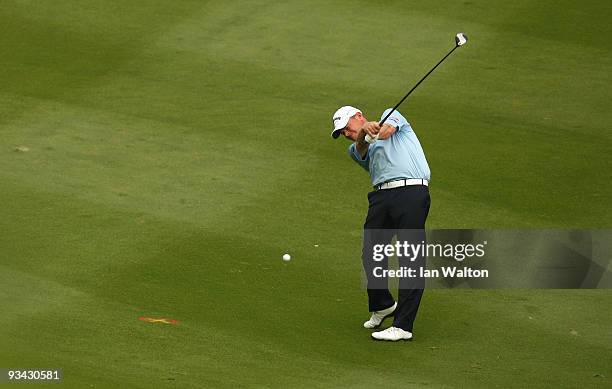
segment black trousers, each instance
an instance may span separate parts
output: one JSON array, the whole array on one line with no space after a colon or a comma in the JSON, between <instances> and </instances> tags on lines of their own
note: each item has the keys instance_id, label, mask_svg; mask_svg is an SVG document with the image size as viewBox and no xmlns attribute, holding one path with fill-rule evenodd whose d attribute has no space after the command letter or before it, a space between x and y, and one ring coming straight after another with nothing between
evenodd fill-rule
<instances>
[{"instance_id":1,"label":"black trousers","mask_svg":"<svg viewBox=\"0 0 612 389\"><path fill-rule=\"evenodd\" d=\"M363 265L366 274L369 308L371 312L386 309L393 305L395 301L388 288L387 279L381 280L373 277L373 266L381 266L386 269L388 260L386 256L381 262L372 262L373 244L389 243L397 231L401 229L396 240L407 240L419 243L425 240L425 223L430 209L430 199L428 187L423 185L415 185L375 191L368 194L369 205L368 212L364 226L364 242L362 255ZM398 305L395 312L393 326L412 332L413 326L422 296L424 283L415 288L415 283L405 279L400 279L398 295ZM425 266L425 256L418 258L416 263ZM373 234L368 234L369 231L377 231ZM398 258L401 267L403 260ZM402 232L407 236L399 236Z\"/></svg>"}]
</instances>

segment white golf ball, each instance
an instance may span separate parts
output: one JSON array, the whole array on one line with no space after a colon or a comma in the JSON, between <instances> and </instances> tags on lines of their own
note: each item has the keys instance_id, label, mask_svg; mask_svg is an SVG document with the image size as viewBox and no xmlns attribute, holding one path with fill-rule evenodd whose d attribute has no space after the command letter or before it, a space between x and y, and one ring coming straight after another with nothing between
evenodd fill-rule
<instances>
[{"instance_id":1,"label":"white golf ball","mask_svg":"<svg viewBox=\"0 0 612 389\"><path fill-rule=\"evenodd\" d=\"M291 256L287 253L285 253L282 258L284 262L285 261L286 262L291 260Z\"/></svg>"}]
</instances>

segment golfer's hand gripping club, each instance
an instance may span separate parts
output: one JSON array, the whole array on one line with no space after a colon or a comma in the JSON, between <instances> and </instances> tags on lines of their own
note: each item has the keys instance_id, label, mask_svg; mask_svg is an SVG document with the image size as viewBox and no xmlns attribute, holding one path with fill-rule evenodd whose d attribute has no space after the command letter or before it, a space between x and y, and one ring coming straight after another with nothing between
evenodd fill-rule
<instances>
[{"instance_id":1,"label":"golfer's hand gripping club","mask_svg":"<svg viewBox=\"0 0 612 389\"><path fill-rule=\"evenodd\" d=\"M364 140L368 143L374 143L377 139L378 141L379 133L381 126L376 122L368 122L364 125L363 129L366 134Z\"/></svg>"},{"instance_id":2,"label":"golfer's hand gripping club","mask_svg":"<svg viewBox=\"0 0 612 389\"><path fill-rule=\"evenodd\" d=\"M371 144L377 141L378 139L378 135L374 136L370 136L369 134L366 134L365 139L366 142L370 144Z\"/></svg>"}]
</instances>

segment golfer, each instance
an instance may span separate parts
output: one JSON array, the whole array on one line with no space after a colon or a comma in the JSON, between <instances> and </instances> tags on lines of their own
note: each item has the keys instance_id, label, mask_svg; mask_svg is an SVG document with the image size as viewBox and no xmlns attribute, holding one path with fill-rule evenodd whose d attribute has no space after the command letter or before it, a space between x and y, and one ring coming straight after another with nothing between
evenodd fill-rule
<instances>
[{"instance_id":1,"label":"golfer","mask_svg":"<svg viewBox=\"0 0 612 389\"><path fill-rule=\"evenodd\" d=\"M393 234L400 240L401 231L419 243L425 239L424 229L430 206L429 190L430 170L419 140L408 122L397 110L383 123L368 121L359 109L349 106L342 106L333 115L333 130L331 135L335 139L342 135L353 142L349 147L348 152L351 158L370 174L373 190L368 194L369 206L364 226L364 241L362 261L366 275L368 300L371 317L363 324L365 328L372 329L379 327L386 317L394 316L393 324L389 328L371 334L373 339L392 341L412 339L413 326L422 296L424 284L414 282L405 278L400 278L397 303L389 292L387 279L376 278L373 268L379 266L387 267L387 259L380 262L372 261L373 243L389 242ZM425 257L420 257L412 265L418 264L424 267ZM382 120L390 110L386 110L381 117ZM368 139L371 143L365 140L367 135L375 139ZM376 230L375 234L368 233ZM402 260L398 258L402 267Z\"/></svg>"}]
</instances>

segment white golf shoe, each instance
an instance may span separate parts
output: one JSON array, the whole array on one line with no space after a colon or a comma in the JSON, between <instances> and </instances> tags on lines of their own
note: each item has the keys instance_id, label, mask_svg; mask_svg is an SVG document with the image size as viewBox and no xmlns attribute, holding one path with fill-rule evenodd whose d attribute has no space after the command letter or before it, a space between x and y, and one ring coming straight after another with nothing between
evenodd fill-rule
<instances>
[{"instance_id":1,"label":"white golf shoe","mask_svg":"<svg viewBox=\"0 0 612 389\"><path fill-rule=\"evenodd\" d=\"M377 328L382 322L386 317L391 316L394 312L397 306L397 301L392 306L386 309L380 311L376 311L372 313L371 318L363 324L364 327L370 329Z\"/></svg>"},{"instance_id":2,"label":"white golf shoe","mask_svg":"<svg viewBox=\"0 0 612 389\"><path fill-rule=\"evenodd\" d=\"M413 336L411 332L403 330L403 329L392 326L382 331L374 332L370 335L376 340L395 341L402 340L411 340Z\"/></svg>"}]
</instances>

